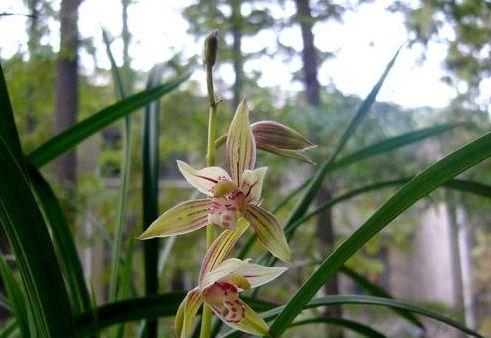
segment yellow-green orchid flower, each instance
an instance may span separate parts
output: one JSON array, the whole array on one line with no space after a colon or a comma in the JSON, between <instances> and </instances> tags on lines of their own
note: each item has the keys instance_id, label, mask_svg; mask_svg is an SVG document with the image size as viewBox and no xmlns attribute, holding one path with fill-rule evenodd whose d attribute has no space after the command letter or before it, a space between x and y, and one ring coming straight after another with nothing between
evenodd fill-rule
<instances>
[{"instance_id":1,"label":"yellow-green orchid flower","mask_svg":"<svg viewBox=\"0 0 491 338\"><path fill-rule=\"evenodd\" d=\"M186 201L172 208L161 215L139 238L145 239L185 234L211 224L227 229L234 229L239 219L245 218L257 233L258 237L263 244L273 255L286 262L291 262L291 253L281 226L274 215L260 206L262 185L267 168L254 169L256 156L256 147L249 119L249 111L246 100L243 100L237 109L229 129L226 146L226 160L230 174L220 167L208 167L198 171L182 161L178 161L178 167L182 174L189 183L200 191L211 198Z\"/></svg>"},{"instance_id":2,"label":"yellow-green orchid flower","mask_svg":"<svg viewBox=\"0 0 491 338\"><path fill-rule=\"evenodd\" d=\"M239 298L239 292L263 285L281 275L288 268L280 267L267 267L250 263L249 259L243 261L235 258L231 258L220 263L216 267L200 278L198 287L188 292L180 306L175 319L175 329L177 337L185 338L190 334L196 314L203 302L210 306L214 313L229 326L247 333L257 335L266 335L269 329L265 321L251 308Z\"/></svg>"}]
</instances>

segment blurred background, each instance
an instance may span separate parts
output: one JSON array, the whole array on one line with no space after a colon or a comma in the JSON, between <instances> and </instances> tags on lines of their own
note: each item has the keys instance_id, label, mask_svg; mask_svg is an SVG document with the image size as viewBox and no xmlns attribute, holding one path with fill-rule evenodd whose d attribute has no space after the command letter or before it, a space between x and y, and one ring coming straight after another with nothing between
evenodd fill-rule
<instances>
[{"instance_id":1,"label":"blurred background","mask_svg":"<svg viewBox=\"0 0 491 338\"><path fill-rule=\"evenodd\" d=\"M204 163L208 115L205 79L201 61L201 48L204 37L215 28L221 33L216 76L216 92L224 101L219 112L219 133L223 134L240 99L246 95L252 107L252 121L271 119L283 122L304 133L319 146L310 154L317 163L329 154L344 129L396 51L402 46L400 55L369 116L346 149L346 154L392 136L441 123L466 122L456 129L442 135L357 164L330 174L318 202L374 182L410 177L454 149L490 129L491 77L491 2L474 0L448 1L431 0L381 1L305 0L286 1L236 0L169 1L147 0L2 0L0 7L0 54L25 153L30 151L55 134L117 100L102 30L106 30L128 94L144 89L150 68L162 63L165 80L194 70L191 80L161 101L161 157L160 210L164 210L194 193L178 174L175 159L183 159L200 168ZM398 218L348 263L351 267L396 296L453 316L486 335L491 335L491 212L489 200L441 188ZM56 187L71 221L86 274L99 305L107 300L112 239L116 223L123 123L113 125L43 171ZM296 263L285 276L261 291L273 301L284 303L334 245L348 235L396 190L392 187L341 202L300 228L291 245ZM188 290L194 286L204 248L202 231L167 241L161 252L169 257L160 280L160 290ZM259 166L269 166L264 205L271 207L308 178L316 168L302 162L259 153ZM142 113L131 115L134 122L129 203L125 225L125 246L141 231ZM393 337L416 337L420 332L386 311L372 307L345 306L327 308L328 313L361 318ZM365 292L341 275L324 286L323 294ZM487 160L464 176L491 185L491 163ZM353 333L328 331L321 324L308 332L308 337L353 337ZM428 337L462 337L455 331L429 322ZM141 243L137 243L133 265L134 283L142 284ZM162 320L162 336L171 336L172 321ZM288 331L286 336L307 337L300 327ZM277 215L284 221L295 201ZM9 250L2 232L2 250ZM250 257L261 256L260 246Z\"/></svg>"}]
</instances>

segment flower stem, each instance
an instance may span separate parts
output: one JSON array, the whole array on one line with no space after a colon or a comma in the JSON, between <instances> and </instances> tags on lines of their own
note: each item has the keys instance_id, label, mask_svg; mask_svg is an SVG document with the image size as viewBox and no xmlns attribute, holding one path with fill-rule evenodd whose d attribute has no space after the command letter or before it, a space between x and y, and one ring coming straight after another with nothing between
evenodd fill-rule
<instances>
[{"instance_id":1,"label":"flower stem","mask_svg":"<svg viewBox=\"0 0 491 338\"><path fill-rule=\"evenodd\" d=\"M207 144L207 152L206 156L207 162L207 166L215 166L215 142L217 118L217 109L218 103L215 96L213 80L213 66L214 62L205 62L207 89L210 107L209 116L208 135ZM200 338L210 338L212 310L208 305L204 304L202 315ZM206 240L207 248L210 247L214 240L214 226L210 224L207 226L206 233Z\"/></svg>"}]
</instances>

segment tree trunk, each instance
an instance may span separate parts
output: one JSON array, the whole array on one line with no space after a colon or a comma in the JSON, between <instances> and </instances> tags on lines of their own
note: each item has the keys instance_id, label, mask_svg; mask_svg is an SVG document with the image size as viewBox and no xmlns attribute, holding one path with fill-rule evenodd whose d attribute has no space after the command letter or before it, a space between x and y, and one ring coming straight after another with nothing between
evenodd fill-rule
<instances>
[{"instance_id":1,"label":"tree trunk","mask_svg":"<svg viewBox=\"0 0 491 338\"><path fill-rule=\"evenodd\" d=\"M233 108L235 109L239 104L242 98L243 92L243 60L241 51L242 29L242 24L243 18L241 12L241 5L240 0L232 0L231 4L232 8L232 24L233 46L232 51L233 65L235 77L233 88Z\"/></svg>"},{"instance_id":2,"label":"tree trunk","mask_svg":"<svg viewBox=\"0 0 491 338\"><path fill-rule=\"evenodd\" d=\"M313 25L314 20L312 16L309 0L295 0L297 11L296 15L301 29L303 44L302 56L304 81L307 103L310 107L320 108L321 103L320 96L320 85L317 77L318 67L317 52L314 44ZM319 214L317 221L317 236L324 249L323 252L326 252L334 246L335 240L332 218L332 210L329 209L324 212ZM338 294L338 282L336 277L333 277L325 284L324 289L325 293L329 295ZM327 188L322 188L317 199L317 203L326 203L331 197L331 191ZM340 306L333 306L326 309L325 316L341 317L341 310ZM328 337L335 338L342 337L342 331L328 329Z\"/></svg>"},{"instance_id":3,"label":"tree trunk","mask_svg":"<svg viewBox=\"0 0 491 338\"><path fill-rule=\"evenodd\" d=\"M307 103L312 106L320 106L320 86L317 78L318 66L317 54L314 43L314 36L312 31L313 25L313 20L309 0L296 0L297 14L297 19L299 22L301 29L303 44L302 56L303 66L304 83L306 92Z\"/></svg>"},{"instance_id":4,"label":"tree trunk","mask_svg":"<svg viewBox=\"0 0 491 338\"><path fill-rule=\"evenodd\" d=\"M39 26L39 0L29 0L27 4L28 4L29 12L31 14L29 26L28 31L28 48L30 63L34 68L36 66L35 62L37 58L38 54L39 41L40 37ZM35 127L35 87L31 82L27 87L27 132L33 132Z\"/></svg>"},{"instance_id":5,"label":"tree trunk","mask_svg":"<svg viewBox=\"0 0 491 338\"><path fill-rule=\"evenodd\" d=\"M60 49L57 64L56 99L54 126L54 132L59 133L72 125L76 122L78 103L78 58L77 54L78 46L77 12L80 1L76 0L62 0L60 12ZM72 151L58 158L54 165L54 172L62 187L68 191L71 196L75 193L77 160L75 151Z\"/></svg>"}]
</instances>

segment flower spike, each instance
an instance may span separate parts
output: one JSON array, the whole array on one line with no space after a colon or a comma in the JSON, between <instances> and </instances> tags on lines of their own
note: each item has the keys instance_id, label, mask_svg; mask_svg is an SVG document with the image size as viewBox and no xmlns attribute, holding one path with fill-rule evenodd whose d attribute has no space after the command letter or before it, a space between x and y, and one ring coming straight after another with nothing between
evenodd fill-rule
<instances>
[{"instance_id":1,"label":"flower spike","mask_svg":"<svg viewBox=\"0 0 491 338\"><path fill-rule=\"evenodd\" d=\"M267 171L266 167L254 169L256 153L256 146L249 120L249 110L245 98L238 107L230 126L227 139L226 156L230 174L222 168L216 167L209 167L199 170L195 169L183 161L177 161L178 167L180 171L189 184L211 198L184 202L167 211L158 218L139 238L146 239L157 237L164 237L183 234L199 229L209 224L231 230L236 229L240 220L245 217L257 233L261 242L273 255L286 262L291 263L291 254L283 230L275 216L259 206L261 202L261 192L265 175ZM289 131L288 127L279 127L283 131Z\"/></svg>"}]
</instances>

